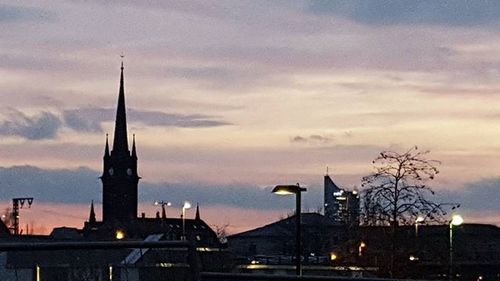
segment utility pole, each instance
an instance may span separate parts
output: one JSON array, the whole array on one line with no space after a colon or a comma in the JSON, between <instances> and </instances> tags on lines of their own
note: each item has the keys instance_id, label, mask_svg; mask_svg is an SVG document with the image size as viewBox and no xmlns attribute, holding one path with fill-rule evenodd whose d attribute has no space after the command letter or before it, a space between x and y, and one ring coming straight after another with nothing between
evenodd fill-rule
<instances>
[{"instance_id":1,"label":"utility pole","mask_svg":"<svg viewBox=\"0 0 500 281\"><path fill-rule=\"evenodd\" d=\"M13 214L12 212L13 218L13 225L11 229L13 229L15 235L19 235L19 211L24 205L26 201L28 204L28 208L30 208L33 202L34 197L23 197L21 198L14 198L12 199L13 205Z\"/></svg>"}]
</instances>

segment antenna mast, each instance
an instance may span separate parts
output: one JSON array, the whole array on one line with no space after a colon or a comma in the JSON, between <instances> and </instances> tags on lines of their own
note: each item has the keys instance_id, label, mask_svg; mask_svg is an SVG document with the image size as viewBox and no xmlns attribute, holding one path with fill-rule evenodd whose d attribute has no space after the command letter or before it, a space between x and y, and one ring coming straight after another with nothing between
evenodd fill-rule
<instances>
[{"instance_id":1,"label":"antenna mast","mask_svg":"<svg viewBox=\"0 0 500 281\"><path fill-rule=\"evenodd\" d=\"M13 214L12 212L13 218L13 225L11 228L13 231L15 235L19 235L19 211L24 205L26 201L28 204L28 208L30 208L33 202L34 197L23 197L21 198L14 198L12 199L13 205Z\"/></svg>"}]
</instances>

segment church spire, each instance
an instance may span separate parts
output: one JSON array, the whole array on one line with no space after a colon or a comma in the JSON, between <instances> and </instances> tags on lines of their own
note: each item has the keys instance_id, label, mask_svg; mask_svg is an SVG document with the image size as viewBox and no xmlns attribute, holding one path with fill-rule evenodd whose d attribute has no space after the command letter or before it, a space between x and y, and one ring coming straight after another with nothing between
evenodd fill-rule
<instances>
[{"instance_id":1,"label":"church spire","mask_svg":"<svg viewBox=\"0 0 500 281\"><path fill-rule=\"evenodd\" d=\"M89 219L89 223L94 224L92 223L96 223L96 217L94 209L93 199L91 202L90 211Z\"/></svg>"},{"instance_id":2,"label":"church spire","mask_svg":"<svg viewBox=\"0 0 500 281\"><path fill-rule=\"evenodd\" d=\"M113 154L118 153L122 153L124 152L128 154L128 143L127 130L126 115L125 100L124 85L123 62L122 60L121 69L120 86L119 93L117 110L116 114L115 127L113 147Z\"/></svg>"},{"instance_id":3,"label":"church spire","mask_svg":"<svg viewBox=\"0 0 500 281\"><path fill-rule=\"evenodd\" d=\"M200 220L200 217L199 204L197 203L195 218L195 220Z\"/></svg>"},{"instance_id":4,"label":"church spire","mask_svg":"<svg viewBox=\"0 0 500 281\"><path fill-rule=\"evenodd\" d=\"M132 156L133 158L137 158L136 148L135 141L135 134L133 134L133 138L132 151Z\"/></svg>"},{"instance_id":5,"label":"church spire","mask_svg":"<svg viewBox=\"0 0 500 281\"><path fill-rule=\"evenodd\" d=\"M105 151L105 155L103 156L108 157L110 156L109 150L108 135L109 134L106 134L106 138Z\"/></svg>"}]
</instances>

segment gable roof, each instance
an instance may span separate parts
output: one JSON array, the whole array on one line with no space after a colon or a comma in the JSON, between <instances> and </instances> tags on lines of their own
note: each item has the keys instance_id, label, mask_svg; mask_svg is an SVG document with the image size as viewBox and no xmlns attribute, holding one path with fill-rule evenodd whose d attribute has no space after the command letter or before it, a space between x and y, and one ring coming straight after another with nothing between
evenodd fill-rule
<instances>
[{"instance_id":1,"label":"gable roof","mask_svg":"<svg viewBox=\"0 0 500 281\"><path fill-rule=\"evenodd\" d=\"M290 236L295 233L295 222L296 218L295 215L288 217L264 226L229 236L228 239L234 238L253 237L259 237L264 236L268 237L272 236L277 237ZM308 227L332 227L336 226L333 222L324 216L318 213L301 213L301 225Z\"/></svg>"}]
</instances>

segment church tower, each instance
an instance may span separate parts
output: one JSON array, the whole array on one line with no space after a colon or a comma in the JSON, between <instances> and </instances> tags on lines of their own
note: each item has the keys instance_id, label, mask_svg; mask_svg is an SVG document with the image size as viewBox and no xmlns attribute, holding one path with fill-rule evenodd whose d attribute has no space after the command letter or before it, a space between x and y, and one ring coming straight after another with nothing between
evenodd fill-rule
<instances>
[{"instance_id":1,"label":"church tower","mask_svg":"<svg viewBox=\"0 0 500 281\"><path fill-rule=\"evenodd\" d=\"M103 223L116 222L129 222L137 218L138 194L138 183L140 178L137 173L137 157L135 143L135 135L133 139L132 152L129 151L127 129L123 71L124 69L122 61L121 70L120 85L116 115L113 145L111 153L109 149L108 136L106 136L105 152L103 159L103 172L101 178L103 186Z\"/></svg>"}]
</instances>

